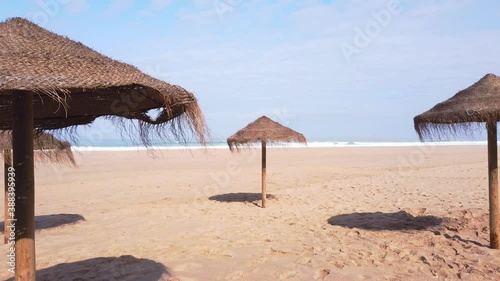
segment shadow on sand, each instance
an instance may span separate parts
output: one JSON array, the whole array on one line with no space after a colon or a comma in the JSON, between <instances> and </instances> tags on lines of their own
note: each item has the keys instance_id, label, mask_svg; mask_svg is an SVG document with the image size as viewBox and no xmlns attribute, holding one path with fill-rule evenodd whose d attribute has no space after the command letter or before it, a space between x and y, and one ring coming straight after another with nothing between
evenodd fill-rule
<instances>
[{"instance_id":1,"label":"shadow on sand","mask_svg":"<svg viewBox=\"0 0 500 281\"><path fill-rule=\"evenodd\" d=\"M48 268L42 269L36 271L36 280L48 281L65 280L104 280L117 281L122 280L149 281L168 280L171 275L170 270L162 264L148 259L139 259L129 255L125 255L118 257L104 257L94 258L86 260L68 263L59 264ZM13 277L7 281L14 281Z\"/></svg>"},{"instance_id":2,"label":"shadow on sand","mask_svg":"<svg viewBox=\"0 0 500 281\"><path fill-rule=\"evenodd\" d=\"M228 193L226 194L215 195L208 198L211 200L222 202L252 202L257 201L262 199L262 193ZM266 194L266 198L269 199L276 199L275 195L270 194Z\"/></svg>"},{"instance_id":3,"label":"shadow on sand","mask_svg":"<svg viewBox=\"0 0 500 281\"><path fill-rule=\"evenodd\" d=\"M328 223L332 225L341 226L351 228L357 228L369 230L422 230L439 225L445 221L441 218L433 216L414 216L404 211L400 211L395 213L384 213L380 212L368 213L357 213L337 215L328 219Z\"/></svg>"},{"instance_id":4,"label":"shadow on sand","mask_svg":"<svg viewBox=\"0 0 500 281\"><path fill-rule=\"evenodd\" d=\"M76 214L55 214L51 215L43 215L35 217L35 230L39 230L57 227L59 226L71 224L75 224L86 220L83 216ZM4 231L4 226L5 222L1 221L0 224L0 232L3 233Z\"/></svg>"}]
</instances>

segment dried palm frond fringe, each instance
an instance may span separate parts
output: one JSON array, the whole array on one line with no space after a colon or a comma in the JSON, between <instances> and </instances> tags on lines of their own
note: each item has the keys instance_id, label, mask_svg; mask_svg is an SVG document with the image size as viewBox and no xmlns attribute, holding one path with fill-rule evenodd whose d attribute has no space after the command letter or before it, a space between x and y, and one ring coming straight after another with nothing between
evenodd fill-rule
<instances>
[{"instance_id":1,"label":"dried palm frond fringe","mask_svg":"<svg viewBox=\"0 0 500 281\"><path fill-rule=\"evenodd\" d=\"M76 165L73 153L71 149L71 146L69 142L59 140L53 136L49 134L40 132L34 132L34 142L35 160L39 162L51 162L59 164L66 164L72 166L76 166ZM3 153L4 150L12 150L12 131L0 131L0 153L4 154ZM6 159L7 161L11 161L11 159Z\"/></svg>"},{"instance_id":2,"label":"dried palm frond fringe","mask_svg":"<svg viewBox=\"0 0 500 281\"><path fill-rule=\"evenodd\" d=\"M473 85L459 92L455 95L447 100L438 104L429 110L415 117L414 122L415 129L421 140L442 140L449 138L446 136L456 137L463 135L473 137L475 132L485 128L485 123L497 122L500 121L500 77L493 74L488 74Z\"/></svg>"}]
</instances>

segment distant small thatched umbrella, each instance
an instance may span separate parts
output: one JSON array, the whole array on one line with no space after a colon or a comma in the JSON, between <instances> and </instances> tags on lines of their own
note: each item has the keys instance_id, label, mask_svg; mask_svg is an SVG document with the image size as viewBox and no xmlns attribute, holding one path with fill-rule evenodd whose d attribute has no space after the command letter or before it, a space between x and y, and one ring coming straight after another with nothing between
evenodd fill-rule
<instances>
[{"instance_id":1,"label":"distant small thatched umbrella","mask_svg":"<svg viewBox=\"0 0 500 281\"><path fill-rule=\"evenodd\" d=\"M34 135L34 149L38 152L35 159L42 162L47 161L58 163L66 163L74 166L75 164L73 153L69 142L59 140L50 134L41 132ZM8 206L8 190L9 186L8 175L10 170L12 158L11 150L12 148L12 133L9 131L0 131L0 152L3 151L4 165L4 185L5 193L4 219L4 244L6 244L10 235L10 229L8 224L6 223L9 217Z\"/></svg>"},{"instance_id":2,"label":"distant small thatched umbrella","mask_svg":"<svg viewBox=\"0 0 500 281\"><path fill-rule=\"evenodd\" d=\"M248 147L260 141L262 145L262 207L266 208L266 142L293 142L306 143L306 138L301 134L272 120L265 116L263 116L238 131L227 139L227 142L231 151L239 151L239 148L244 146Z\"/></svg>"},{"instance_id":3,"label":"distant small thatched umbrella","mask_svg":"<svg viewBox=\"0 0 500 281\"><path fill-rule=\"evenodd\" d=\"M71 144L66 141L60 140L48 133L42 132L36 132L34 135L34 141L33 143L34 149L37 153L36 156L36 160L42 162L47 162L49 161L54 163L75 165L74 155L71 149ZM0 151L8 151L8 153L4 153L4 158L9 155L12 148L12 131L0 131Z\"/></svg>"},{"instance_id":4,"label":"distant small thatched umbrella","mask_svg":"<svg viewBox=\"0 0 500 281\"><path fill-rule=\"evenodd\" d=\"M13 167L15 171L15 217L16 221L15 250L15 276L17 281L34 280L36 271L35 252L34 204L33 131L40 131L62 129L61 134L65 134L71 138L74 126L90 124L99 117L109 117L117 127L122 125L124 136L136 131L140 137L140 141L146 146L150 145L154 139L168 140L172 136L185 144L188 140L186 133L191 133L204 145L208 137L208 130L202 112L194 95L182 87L164 82L147 75L131 65L117 61L98 53L82 44L44 29L22 18L12 18L0 24L0 130L13 130ZM119 121L124 119L137 121L134 126L126 127ZM158 115L152 118L148 113L153 109L159 109Z\"/></svg>"},{"instance_id":5,"label":"distant small thatched umbrella","mask_svg":"<svg viewBox=\"0 0 500 281\"><path fill-rule=\"evenodd\" d=\"M447 133L456 134L460 132L464 132L469 133L479 125L478 123L486 123L488 140L489 194L490 222L490 244L491 248L498 249L500 246L500 221L498 187L497 139L497 123L500 119L500 77L492 74L488 74L473 85L466 89L459 92L455 95L447 100L438 104L428 111L419 115L414 118L415 129L422 141L426 138L439 137L443 134Z\"/></svg>"}]
</instances>

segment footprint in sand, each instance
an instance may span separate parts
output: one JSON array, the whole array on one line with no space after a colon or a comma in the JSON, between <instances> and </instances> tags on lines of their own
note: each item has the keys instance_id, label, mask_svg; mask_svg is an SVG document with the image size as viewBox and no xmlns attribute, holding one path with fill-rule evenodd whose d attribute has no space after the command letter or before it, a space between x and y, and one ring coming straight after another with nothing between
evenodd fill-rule
<instances>
[{"instance_id":1,"label":"footprint in sand","mask_svg":"<svg viewBox=\"0 0 500 281\"><path fill-rule=\"evenodd\" d=\"M221 252L211 249L209 249L204 251L201 253L205 256L211 257L224 258L231 258L232 256L231 254L223 252Z\"/></svg>"},{"instance_id":2,"label":"footprint in sand","mask_svg":"<svg viewBox=\"0 0 500 281\"><path fill-rule=\"evenodd\" d=\"M311 257L307 256L305 256L301 258L297 261L298 264L306 266L310 265L312 262L312 261Z\"/></svg>"},{"instance_id":3,"label":"footprint in sand","mask_svg":"<svg viewBox=\"0 0 500 281\"><path fill-rule=\"evenodd\" d=\"M297 255L294 253L288 252L277 249L273 249L273 248L269 251L271 251L271 254L276 255L284 256L287 255Z\"/></svg>"},{"instance_id":4,"label":"footprint in sand","mask_svg":"<svg viewBox=\"0 0 500 281\"><path fill-rule=\"evenodd\" d=\"M200 268L201 266L201 264L195 263L186 263L178 265L173 268L174 271L185 271L194 268Z\"/></svg>"},{"instance_id":5,"label":"footprint in sand","mask_svg":"<svg viewBox=\"0 0 500 281\"><path fill-rule=\"evenodd\" d=\"M415 217L423 216L426 211L426 208L403 208L402 210L407 213Z\"/></svg>"},{"instance_id":6,"label":"footprint in sand","mask_svg":"<svg viewBox=\"0 0 500 281\"><path fill-rule=\"evenodd\" d=\"M299 273L296 271L289 271L285 272L279 272L275 274L276 277L281 280L284 279L288 279L296 276Z\"/></svg>"},{"instance_id":7,"label":"footprint in sand","mask_svg":"<svg viewBox=\"0 0 500 281\"><path fill-rule=\"evenodd\" d=\"M247 262L248 265L258 265L266 263L268 260L268 258L267 257L263 257L261 258L260 258Z\"/></svg>"},{"instance_id":8,"label":"footprint in sand","mask_svg":"<svg viewBox=\"0 0 500 281\"><path fill-rule=\"evenodd\" d=\"M225 277L225 280L239 280L244 277L244 273L241 271L236 271L234 272L233 272L229 274Z\"/></svg>"},{"instance_id":9,"label":"footprint in sand","mask_svg":"<svg viewBox=\"0 0 500 281\"><path fill-rule=\"evenodd\" d=\"M315 273L313 278L316 280L322 280L331 273L330 269L321 269L317 271L315 272L317 273Z\"/></svg>"}]
</instances>

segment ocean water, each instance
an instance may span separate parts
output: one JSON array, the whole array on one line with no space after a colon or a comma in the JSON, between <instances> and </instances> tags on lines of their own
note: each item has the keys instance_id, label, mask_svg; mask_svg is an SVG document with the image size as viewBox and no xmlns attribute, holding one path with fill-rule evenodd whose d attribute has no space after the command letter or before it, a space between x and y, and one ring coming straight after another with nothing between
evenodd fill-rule
<instances>
[{"instance_id":1,"label":"ocean water","mask_svg":"<svg viewBox=\"0 0 500 281\"><path fill-rule=\"evenodd\" d=\"M268 144L269 148L323 148L346 147L393 147L416 146L441 146L474 145L486 145L487 141L460 141L438 142L362 142L325 141L313 141L306 144L290 143L274 143ZM72 147L73 150L78 151L131 151L144 150L148 149L139 145L128 144L121 141L104 141L98 144L92 143L81 143ZM218 142L213 142L204 147L196 143L188 143L183 145L177 142L157 144L153 144L151 148L165 150L189 150L209 148L212 149L230 149L225 141L220 141ZM260 147L260 144L255 144L254 147Z\"/></svg>"}]
</instances>

